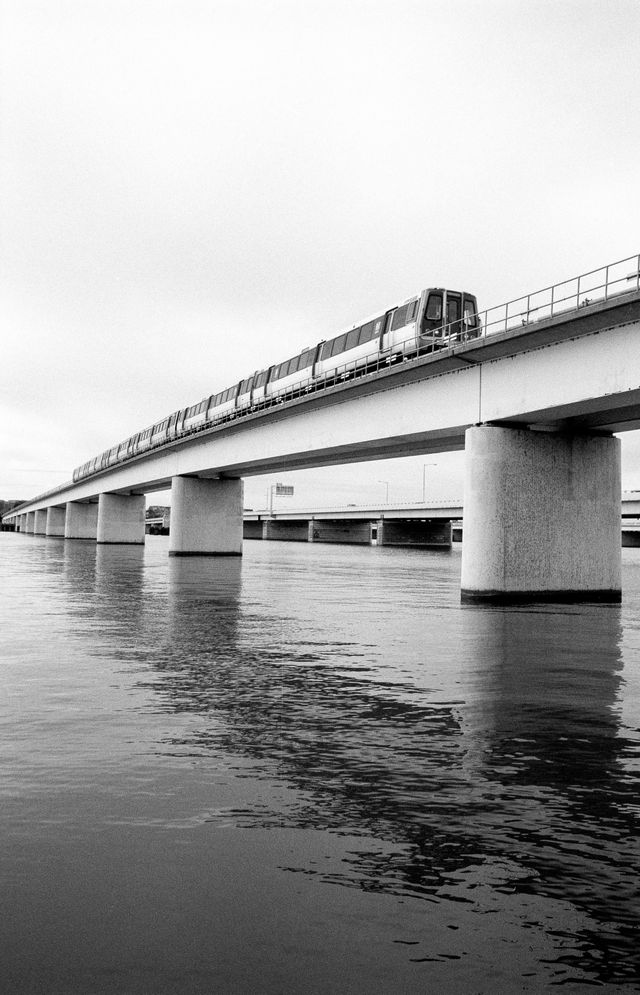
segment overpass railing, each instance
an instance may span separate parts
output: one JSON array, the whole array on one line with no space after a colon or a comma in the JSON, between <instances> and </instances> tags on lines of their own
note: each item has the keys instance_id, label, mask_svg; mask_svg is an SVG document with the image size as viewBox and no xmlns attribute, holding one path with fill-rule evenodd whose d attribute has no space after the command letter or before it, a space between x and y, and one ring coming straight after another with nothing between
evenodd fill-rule
<instances>
[{"instance_id":1,"label":"overpass railing","mask_svg":"<svg viewBox=\"0 0 640 995\"><path fill-rule=\"evenodd\" d=\"M640 290L640 253L604 266L480 312L483 338L497 332L507 331L562 314L578 311L591 304L608 300L613 297Z\"/></svg>"}]
</instances>

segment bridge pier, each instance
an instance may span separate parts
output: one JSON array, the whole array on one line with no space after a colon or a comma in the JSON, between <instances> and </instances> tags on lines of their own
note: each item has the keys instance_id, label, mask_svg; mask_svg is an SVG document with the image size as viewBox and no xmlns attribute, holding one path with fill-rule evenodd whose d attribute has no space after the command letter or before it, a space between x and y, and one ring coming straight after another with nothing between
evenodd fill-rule
<instances>
[{"instance_id":1,"label":"bridge pier","mask_svg":"<svg viewBox=\"0 0 640 995\"><path fill-rule=\"evenodd\" d=\"M34 512L33 534L38 535L45 535L46 533L47 509L39 509Z\"/></svg>"},{"instance_id":2,"label":"bridge pier","mask_svg":"<svg viewBox=\"0 0 640 995\"><path fill-rule=\"evenodd\" d=\"M46 535L56 537L64 537L65 531L66 508L53 507L47 508L46 519Z\"/></svg>"},{"instance_id":3,"label":"bridge pier","mask_svg":"<svg viewBox=\"0 0 640 995\"><path fill-rule=\"evenodd\" d=\"M64 535L66 539L88 539L95 540L97 536L98 503L87 503L71 501L66 503L65 528Z\"/></svg>"},{"instance_id":4,"label":"bridge pier","mask_svg":"<svg viewBox=\"0 0 640 995\"><path fill-rule=\"evenodd\" d=\"M486 425L468 429L465 438L466 456L461 591L462 601L506 603L529 600L566 601L620 601L621 593L620 501L621 497L620 441L611 435L572 435Z\"/></svg>"},{"instance_id":5,"label":"bridge pier","mask_svg":"<svg viewBox=\"0 0 640 995\"><path fill-rule=\"evenodd\" d=\"M207 479L202 478L177 476L172 479L171 502L170 556L225 555L242 556L243 524L243 480L235 478Z\"/></svg>"},{"instance_id":6,"label":"bridge pier","mask_svg":"<svg viewBox=\"0 0 640 995\"><path fill-rule=\"evenodd\" d=\"M137 545L144 544L145 538L145 498L143 494L128 495L111 493L99 494L96 538L98 544L112 544Z\"/></svg>"}]
</instances>

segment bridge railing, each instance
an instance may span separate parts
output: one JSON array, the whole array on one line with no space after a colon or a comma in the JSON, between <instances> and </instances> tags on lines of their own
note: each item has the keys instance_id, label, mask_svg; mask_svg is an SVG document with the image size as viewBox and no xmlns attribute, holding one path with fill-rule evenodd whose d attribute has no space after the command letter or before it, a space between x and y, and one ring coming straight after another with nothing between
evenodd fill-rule
<instances>
[{"instance_id":1,"label":"bridge railing","mask_svg":"<svg viewBox=\"0 0 640 995\"><path fill-rule=\"evenodd\" d=\"M608 300L613 297L640 290L640 253L614 262L488 309L480 313L484 337L495 333L513 330L544 319L579 310L593 303Z\"/></svg>"}]
</instances>

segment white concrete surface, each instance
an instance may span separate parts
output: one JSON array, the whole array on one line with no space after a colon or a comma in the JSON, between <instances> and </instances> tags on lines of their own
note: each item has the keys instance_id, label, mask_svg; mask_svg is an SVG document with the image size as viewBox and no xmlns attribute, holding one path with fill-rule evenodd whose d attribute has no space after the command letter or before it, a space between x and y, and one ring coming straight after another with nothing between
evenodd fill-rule
<instances>
[{"instance_id":1,"label":"white concrete surface","mask_svg":"<svg viewBox=\"0 0 640 995\"><path fill-rule=\"evenodd\" d=\"M96 539L97 535L98 503L82 503L73 501L66 504L65 539Z\"/></svg>"},{"instance_id":2,"label":"white concrete surface","mask_svg":"<svg viewBox=\"0 0 640 995\"><path fill-rule=\"evenodd\" d=\"M35 522L35 511L28 511L26 517L26 524L25 531L29 534L33 534L34 530Z\"/></svg>"},{"instance_id":3,"label":"white concrete surface","mask_svg":"<svg viewBox=\"0 0 640 995\"><path fill-rule=\"evenodd\" d=\"M33 530L36 535L46 535L47 515L47 509L39 509L35 511L34 520L34 525Z\"/></svg>"},{"instance_id":4,"label":"white concrete surface","mask_svg":"<svg viewBox=\"0 0 640 995\"><path fill-rule=\"evenodd\" d=\"M171 493L171 525L169 551L169 556L206 555L242 555L243 529L243 499L244 485L241 479L205 479L177 476L172 480Z\"/></svg>"},{"instance_id":5,"label":"white concrete surface","mask_svg":"<svg viewBox=\"0 0 640 995\"><path fill-rule=\"evenodd\" d=\"M532 593L548 597L555 595L568 598L588 594L613 600L620 599L621 584L620 504L621 500L620 441L615 437L590 435L572 436L492 426L477 426L466 431L466 449L464 531L461 586L463 598L507 600Z\"/></svg>"},{"instance_id":6,"label":"white concrete surface","mask_svg":"<svg viewBox=\"0 0 640 995\"><path fill-rule=\"evenodd\" d=\"M144 495L125 495L105 493L99 496L96 539L99 544L143 544L145 540L145 507L146 503Z\"/></svg>"},{"instance_id":7,"label":"white concrete surface","mask_svg":"<svg viewBox=\"0 0 640 995\"><path fill-rule=\"evenodd\" d=\"M58 507L51 507L47 510L46 527L46 536L63 537L65 532L66 509Z\"/></svg>"}]
</instances>

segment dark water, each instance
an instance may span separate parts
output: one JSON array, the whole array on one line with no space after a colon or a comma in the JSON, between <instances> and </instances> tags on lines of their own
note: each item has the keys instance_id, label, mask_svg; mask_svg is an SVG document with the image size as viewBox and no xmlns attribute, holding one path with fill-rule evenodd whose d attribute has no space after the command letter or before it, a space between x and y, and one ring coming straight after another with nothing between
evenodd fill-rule
<instances>
[{"instance_id":1,"label":"dark water","mask_svg":"<svg viewBox=\"0 0 640 995\"><path fill-rule=\"evenodd\" d=\"M640 550L625 549L623 606L551 606L493 610L459 605L459 554L248 541L243 560L168 560L166 539L149 537L145 551L0 533L1 990L5 993L126 993L517 992L640 991L640 847L638 842L640 686Z\"/></svg>"}]
</instances>

